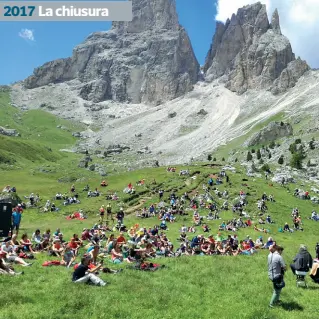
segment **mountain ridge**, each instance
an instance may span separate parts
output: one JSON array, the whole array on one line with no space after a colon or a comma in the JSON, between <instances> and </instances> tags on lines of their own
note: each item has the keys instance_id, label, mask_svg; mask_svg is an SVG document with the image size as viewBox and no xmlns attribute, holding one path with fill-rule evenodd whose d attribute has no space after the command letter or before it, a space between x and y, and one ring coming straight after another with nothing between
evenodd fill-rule
<instances>
[{"instance_id":1,"label":"mountain ridge","mask_svg":"<svg viewBox=\"0 0 319 319\"><path fill-rule=\"evenodd\" d=\"M79 151L88 148L101 150L115 144L130 145L132 159L139 160L157 158L164 163L179 163L204 156L220 146L238 137L247 134L256 123L262 122L282 111L291 117L300 112L309 112L317 117L315 106L319 104L316 94L319 73L310 69L304 61L294 56L288 39L281 34L278 10L274 12L270 22L267 16L265 6L258 3L239 9L238 17L234 14L224 25L218 22L214 42L209 51L205 72L202 79L197 81L199 68L186 32L176 21L177 17L173 1L161 0L169 14L165 17L155 14L164 10L153 0L148 2L145 8L146 0L133 1L137 19L130 23L114 23L111 31L93 33L79 46L73 58L80 63L73 64L68 60L61 62L52 61L53 67L63 72L65 63L65 77L76 64L79 75L66 81L59 81L30 89L25 88L28 81L48 81L49 72L43 70L43 77L30 78L13 86L11 94L13 103L25 109L44 108L60 117L80 121L89 127L93 125L100 129L80 139L74 150ZM237 51L232 53L232 63L218 64L222 71L217 78L212 74L215 56L222 58L226 45L220 44L224 36L229 48L238 31L242 34L237 44ZM144 65L145 58L153 71L142 72L139 67ZM151 18L140 25L141 19L146 14ZM259 64L263 67L256 74L254 70ZM231 25L235 34L226 32ZM118 72L122 76L116 77L112 72ZM244 22L254 21L250 26Z\"/></svg>"}]
</instances>

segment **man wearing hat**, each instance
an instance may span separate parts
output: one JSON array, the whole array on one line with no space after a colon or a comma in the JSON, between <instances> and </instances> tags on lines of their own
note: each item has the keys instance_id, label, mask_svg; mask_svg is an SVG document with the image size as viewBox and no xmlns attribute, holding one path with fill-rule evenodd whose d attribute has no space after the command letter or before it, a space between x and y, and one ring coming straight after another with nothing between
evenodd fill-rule
<instances>
[{"instance_id":1,"label":"man wearing hat","mask_svg":"<svg viewBox=\"0 0 319 319\"><path fill-rule=\"evenodd\" d=\"M293 264L289 265L292 271L294 275L297 269L297 271L307 272L312 268L313 260L313 259L309 252L308 251L306 246L302 244L301 243L299 253L297 254L293 260Z\"/></svg>"},{"instance_id":2,"label":"man wearing hat","mask_svg":"<svg viewBox=\"0 0 319 319\"><path fill-rule=\"evenodd\" d=\"M269 306L273 308L276 303L280 302L280 299L279 301L281 291L285 286L284 277L284 273L286 269L286 266L284 261L281 255L283 250L284 250L282 246L272 245L269 247L270 253L268 256L268 275L269 279L273 282L273 287L274 289L273 294L271 298Z\"/></svg>"}]
</instances>

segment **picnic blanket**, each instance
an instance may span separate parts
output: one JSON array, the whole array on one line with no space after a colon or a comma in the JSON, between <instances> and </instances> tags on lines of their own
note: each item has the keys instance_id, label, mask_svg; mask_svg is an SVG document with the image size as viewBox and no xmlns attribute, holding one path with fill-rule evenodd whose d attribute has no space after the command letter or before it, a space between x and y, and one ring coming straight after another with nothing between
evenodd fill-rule
<instances>
[{"instance_id":1,"label":"picnic blanket","mask_svg":"<svg viewBox=\"0 0 319 319\"><path fill-rule=\"evenodd\" d=\"M76 212L72 215L75 217L67 216L66 219L69 220L75 219L79 220L83 220L86 218L82 218L79 212Z\"/></svg>"},{"instance_id":2,"label":"picnic blanket","mask_svg":"<svg viewBox=\"0 0 319 319\"><path fill-rule=\"evenodd\" d=\"M61 265L60 261L58 260L55 260L51 261L46 261L41 265L44 266L50 266L57 265L55 266Z\"/></svg>"}]
</instances>

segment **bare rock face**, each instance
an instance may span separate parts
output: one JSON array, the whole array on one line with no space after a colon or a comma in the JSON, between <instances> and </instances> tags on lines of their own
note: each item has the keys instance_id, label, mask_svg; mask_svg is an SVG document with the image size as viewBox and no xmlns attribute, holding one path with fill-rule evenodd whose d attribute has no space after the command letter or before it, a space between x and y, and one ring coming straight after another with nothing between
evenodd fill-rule
<instances>
[{"instance_id":1,"label":"bare rock face","mask_svg":"<svg viewBox=\"0 0 319 319\"><path fill-rule=\"evenodd\" d=\"M230 20L228 19L225 24L217 21L216 30L212 45L207 56L204 68L206 75L206 80L210 81L222 76L226 77L226 87L232 91L242 94L248 89L271 89L273 93L280 93L289 88L294 86L298 79L310 68L305 62L296 60L289 41L281 32L278 12L276 9L269 24L266 7L259 2L255 4L246 6L238 10L237 15L233 14Z\"/></svg>"},{"instance_id":2,"label":"bare rock face","mask_svg":"<svg viewBox=\"0 0 319 319\"><path fill-rule=\"evenodd\" d=\"M196 59L188 36L185 30L179 25L176 10L175 0L133 0L133 20L129 22L114 22L110 31L93 33L81 44L74 49L72 57L47 63L35 70L33 75L24 81L24 86L29 89L54 83L64 82L76 79L82 83L76 88L82 98L96 103L107 100L112 100L123 102L159 104L183 95L192 89L197 80L199 72L199 65Z\"/></svg>"},{"instance_id":3,"label":"bare rock face","mask_svg":"<svg viewBox=\"0 0 319 319\"><path fill-rule=\"evenodd\" d=\"M290 123L276 122L272 122L258 132L256 133L244 143L244 146L250 147L255 145L268 143L274 141L279 138L291 136L293 135L293 131L292 127Z\"/></svg>"}]
</instances>

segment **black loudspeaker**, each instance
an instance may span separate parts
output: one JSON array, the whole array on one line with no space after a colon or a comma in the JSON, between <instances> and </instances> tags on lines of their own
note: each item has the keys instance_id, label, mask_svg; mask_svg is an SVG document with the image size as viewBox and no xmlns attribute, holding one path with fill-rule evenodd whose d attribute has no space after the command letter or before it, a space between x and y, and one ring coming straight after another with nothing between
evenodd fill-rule
<instances>
[{"instance_id":1,"label":"black loudspeaker","mask_svg":"<svg viewBox=\"0 0 319 319\"><path fill-rule=\"evenodd\" d=\"M12 204L10 203L0 203L0 237L6 237L8 236L12 226Z\"/></svg>"}]
</instances>

